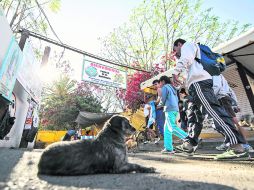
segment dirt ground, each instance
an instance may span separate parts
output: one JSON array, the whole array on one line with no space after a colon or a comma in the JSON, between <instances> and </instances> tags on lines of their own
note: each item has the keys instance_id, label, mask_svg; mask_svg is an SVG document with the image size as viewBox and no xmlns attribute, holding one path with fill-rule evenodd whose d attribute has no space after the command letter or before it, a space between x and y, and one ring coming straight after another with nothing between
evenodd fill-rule
<instances>
[{"instance_id":1,"label":"dirt ground","mask_svg":"<svg viewBox=\"0 0 254 190\"><path fill-rule=\"evenodd\" d=\"M130 154L129 158L130 162L138 163L147 166L154 166L158 172L154 174L131 174L111 175L107 174L69 177L43 176L37 176L37 164L42 150L34 150L8 149L2 148L0 151L0 189L46 189L67 189L69 190L76 189L154 189L158 190L169 189L185 190L196 189L204 190L215 189L254 189L254 162L250 161L236 161L232 162L220 161L215 161L193 160L186 157L163 155L159 153L142 153Z\"/></svg>"}]
</instances>

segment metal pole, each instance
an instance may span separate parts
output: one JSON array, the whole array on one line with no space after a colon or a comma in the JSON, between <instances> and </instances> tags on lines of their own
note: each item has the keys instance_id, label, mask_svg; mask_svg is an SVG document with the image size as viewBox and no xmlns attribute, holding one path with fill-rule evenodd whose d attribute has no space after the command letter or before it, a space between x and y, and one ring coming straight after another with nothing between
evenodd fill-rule
<instances>
[{"instance_id":1,"label":"metal pole","mask_svg":"<svg viewBox=\"0 0 254 190\"><path fill-rule=\"evenodd\" d=\"M115 65L121 67L127 68L133 70L149 73L151 72L141 69L132 67L115 62L111 60L106 59L101 57L87 52L65 44L59 42L36 33L29 31L25 29L22 29L18 32L24 33L22 32L26 31L30 34L28 35L39 39L53 44L67 49L75 52L78 53L85 55L89 57L94 58L101 61Z\"/></svg>"},{"instance_id":2,"label":"metal pole","mask_svg":"<svg viewBox=\"0 0 254 190\"><path fill-rule=\"evenodd\" d=\"M246 93L251 107L254 114L254 97L253 92L250 85L248 78L247 78L245 70L243 65L237 60L233 57L229 55L228 56L229 58L237 64L239 74L244 87Z\"/></svg>"},{"instance_id":3,"label":"metal pole","mask_svg":"<svg viewBox=\"0 0 254 190\"><path fill-rule=\"evenodd\" d=\"M29 131L30 130L24 129L24 124L22 124L23 126L23 130L20 142L19 148L27 148L28 144L28 140L27 142L25 138ZM25 46L26 40L29 39L29 32L27 31L22 31L21 34L21 38L19 42L19 46L22 51L23 51L23 50ZM25 89L24 88L20 88L21 91L23 91L22 94L25 93ZM17 80L16 81L17 83Z\"/></svg>"}]
</instances>

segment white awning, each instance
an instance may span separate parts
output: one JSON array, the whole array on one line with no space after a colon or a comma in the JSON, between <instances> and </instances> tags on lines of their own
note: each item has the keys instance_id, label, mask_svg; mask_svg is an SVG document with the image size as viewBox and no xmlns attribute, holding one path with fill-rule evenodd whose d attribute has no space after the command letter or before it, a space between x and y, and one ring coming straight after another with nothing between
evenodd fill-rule
<instances>
[{"instance_id":1,"label":"white awning","mask_svg":"<svg viewBox=\"0 0 254 190\"><path fill-rule=\"evenodd\" d=\"M235 60L241 63L245 68L248 72L252 73L253 76L254 72L254 28L252 28L252 29L235 38L232 39L220 45L213 49L214 52L217 52L224 55L227 64L235 63L234 59Z\"/></svg>"},{"instance_id":2,"label":"white awning","mask_svg":"<svg viewBox=\"0 0 254 190\"><path fill-rule=\"evenodd\" d=\"M153 84L151 83L155 80L159 80L161 76L164 76L165 75L169 77L172 76L173 70L174 69L170 69L166 71L162 73L161 73L158 75L146 81L142 82L140 86L141 90L145 90L143 89L148 88L152 86Z\"/></svg>"}]
</instances>

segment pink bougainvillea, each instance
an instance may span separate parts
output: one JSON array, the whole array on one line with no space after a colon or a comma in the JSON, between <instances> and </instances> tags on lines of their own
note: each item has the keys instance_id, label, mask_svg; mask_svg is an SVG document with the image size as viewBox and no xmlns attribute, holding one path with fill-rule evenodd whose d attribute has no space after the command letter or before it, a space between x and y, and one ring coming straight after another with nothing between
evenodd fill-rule
<instances>
[{"instance_id":1,"label":"pink bougainvillea","mask_svg":"<svg viewBox=\"0 0 254 190\"><path fill-rule=\"evenodd\" d=\"M151 67L151 72L142 72L138 71L132 74L128 74L127 85L127 89L125 90L119 89L117 90L117 94L118 98L123 100L126 106L133 111L134 111L140 107L140 103L144 100L144 93L140 88L140 84L145 81L165 71L166 71L166 63L169 63L169 65L174 65L175 63L175 55L173 52L166 55L162 56L160 62L153 64L152 69ZM135 63L131 64L133 66L137 67L138 62L133 62Z\"/></svg>"}]
</instances>

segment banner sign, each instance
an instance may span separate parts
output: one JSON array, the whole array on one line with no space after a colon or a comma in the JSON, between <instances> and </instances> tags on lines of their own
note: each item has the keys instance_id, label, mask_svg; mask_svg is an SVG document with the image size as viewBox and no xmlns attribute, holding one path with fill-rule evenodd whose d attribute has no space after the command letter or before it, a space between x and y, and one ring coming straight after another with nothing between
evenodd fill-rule
<instances>
[{"instance_id":1,"label":"banner sign","mask_svg":"<svg viewBox=\"0 0 254 190\"><path fill-rule=\"evenodd\" d=\"M115 87L119 88L126 89L127 73L118 69L104 65L100 64L90 61L84 59L83 63L82 76L82 80L93 83Z\"/></svg>"},{"instance_id":2,"label":"banner sign","mask_svg":"<svg viewBox=\"0 0 254 190\"><path fill-rule=\"evenodd\" d=\"M33 50L33 48L29 40L27 40L24 47L23 52L23 57L21 67L19 70L17 79L21 84L24 88L36 102L39 102L40 101L42 86L38 73L40 68L40 63L37 59Z\"/></svg>"},{"instance_id":3,"label":"banner sign","mask_svg":"<svg viewBox=\"0 0 254 190\"><path fill-rule=\"evenodd\" d=\"M29 105L29 107L26 118L24 129L31 129L33 125L33 127L38 127L39 122L38 111L37 103L36 103L32 101L31 101Z\"/></svg>"},{"instance_id":4,"label":"banner sign","mask_svg":"<svg viewBox=\"0 0 254 190\"><path fill-rule=\"evenodd\" d=\"M0 6L0 45L0 94L5 98L11 101L11 97L14 87L17 76L17 73L21 63L22 57L22 53L14 37L7 20L4 15L2 10Z\"/></svg>"}]
</instances>

